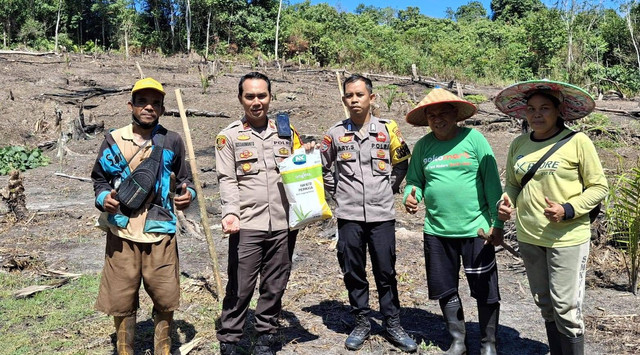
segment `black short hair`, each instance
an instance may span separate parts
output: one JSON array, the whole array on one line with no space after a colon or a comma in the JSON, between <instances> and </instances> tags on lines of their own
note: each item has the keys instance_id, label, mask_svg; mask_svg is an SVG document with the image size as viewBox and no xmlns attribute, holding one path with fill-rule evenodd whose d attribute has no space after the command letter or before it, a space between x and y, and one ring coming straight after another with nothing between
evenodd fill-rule
<instances>
[{"instance_id":1,"label":"black short hair","mask_svg":"<svg viewBox=\"0 0 640 355\"><path fill-rule=\"evenodd\" d=\"M346 85L357 81L363 81L365 84L366 89L368 90L369 94L373 94L373 88L371 80L359 74L354 74L349 77L343 82L343 92L346 91Z\"/></svg>"},{"instance_id":2,"label":"black short hair","mask_svg":"<svg viewBox=\"0 0 640 355\"><path fill-rule=\"evenodd\" d=\"M239 92L238 96L242 96L243 92L243 84L245 80L250 79L256 79L263 80L267 83L268 89L269 94L271 95L271 83L269 78L265 75L261 73L257 72L250 72L241 77L238 87Z\"/></svg>"}]
</instances>

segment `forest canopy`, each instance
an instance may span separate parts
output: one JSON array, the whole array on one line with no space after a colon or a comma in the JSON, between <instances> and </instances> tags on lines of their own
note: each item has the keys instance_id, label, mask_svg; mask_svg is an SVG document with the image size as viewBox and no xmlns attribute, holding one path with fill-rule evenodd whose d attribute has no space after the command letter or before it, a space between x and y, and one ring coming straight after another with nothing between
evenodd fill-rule
<instances>
[{"instance_id":1,"label":"forest canopy","mask_svg":"<svg viewBox=\"0 0 640 355\"><path fill-rule=\"evenodd\" d=\"M619 8L605 9L600 1L559 0L552 8L537 0L493 0L488 10L477 0L448 11L445 19L424 16L415 6L400 10L359 5L353 13L340 11L325 3L313 5L308 1L290 4L273 0L0 0L0 25L2 29L2 44L5 49L26 49L42 51L139 53L152 52L168 55L195 52L212 59L236 56L250 61L284 59L310 66L338 66L353 71L382 72L409 74L414 63L420 75L471 82L501 85L519 80L546 78L562 80L585 86L597 86L603 90L615 88L632 95L640 92L640 4L636 1L618 2Z\"/></svg>"}]
</instances>

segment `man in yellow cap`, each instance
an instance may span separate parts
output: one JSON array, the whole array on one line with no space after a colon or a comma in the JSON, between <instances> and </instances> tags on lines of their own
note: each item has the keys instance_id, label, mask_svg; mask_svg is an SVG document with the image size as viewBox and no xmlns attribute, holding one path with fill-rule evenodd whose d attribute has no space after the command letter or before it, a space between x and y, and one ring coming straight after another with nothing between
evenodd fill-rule
<instances>
[{"instance_id":1,"label":"man in yellow cap","mask_svg":"<svg viewBox=\"0 0 640 355\"><path fill-rule=\"evenodd\" d=\"M117 337L117 351L119 355L134 354L133 342L137 309L139 305L138 292L142 281L154 305L153 311L155 328L154 343L154 354L169 355L171 346L170 329L174 311L179 307L179 267L176 237L176 219L174 207L180 210L187 208L196 195L189 168L185 160L185 150L183 140L177 133L167 130L157 123L164 110L164 89L159 82L150 77L135 82L128 105L132 115L132 124L106 133L91 174L94 185L96 207L102 212L99 221L99 227L107 232L105 258L96 309L114 317ZM178 188L172 201L170 187L170 173L174 173Z\"/></svg>"}]
</instances>

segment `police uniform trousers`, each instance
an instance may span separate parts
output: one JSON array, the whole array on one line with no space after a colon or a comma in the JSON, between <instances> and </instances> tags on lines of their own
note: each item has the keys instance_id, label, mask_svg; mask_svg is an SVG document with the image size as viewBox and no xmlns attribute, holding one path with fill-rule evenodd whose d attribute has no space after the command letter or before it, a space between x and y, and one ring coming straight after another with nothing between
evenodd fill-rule
<instances>
[{"instance_id":1,"label":"police uniform trousers","mask_svg":"<svg viewBox=\"0 0 640 355\"><path fill-rule=\"evenodd\" d=\"M398 316L400 309L397 286L395 266L396 259L395 238L395 220L380 222L367 222L338 219L338 234L337 255L344 278L344 282L348 291L350 304L353 308L352 313L366 315L370 313L369 300L369 284L366 277L366 253L368 248L371 259L373 273L376 284L381 312L385 318Z\"/></svg>"},{"instance_id":2,"label":"police uniform trousers","mask_svg":"<svg viewBox=\"0 0 640 355\"><path fill-rule=\"evenodd\" d=\"M221 325L217 333L218 340L222 342L238 343L241 338L250 302L252 298L258 277L260 275L259 296L255 312L255 328L258 333L276 333L278 326L278 317L281 311L281 301L290 275L294 245L297 231L279 230L273 232L241 229L239 233L231 234L229 242L228 265L228 279L221 317Z\"/></svg>"}]
</instances>

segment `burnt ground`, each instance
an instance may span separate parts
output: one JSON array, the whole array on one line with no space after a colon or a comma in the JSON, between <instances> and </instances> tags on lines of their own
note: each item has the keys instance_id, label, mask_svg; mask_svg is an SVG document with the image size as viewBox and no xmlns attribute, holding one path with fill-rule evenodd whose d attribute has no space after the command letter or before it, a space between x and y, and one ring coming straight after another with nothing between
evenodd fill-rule
<instances>
[{"instance_id":1,"label":"burnt ground","mask_svg":"<svg viewBox=\"0 0 640 355\"><path fill-rule=\"evenodd\" d=\"M334 71L288 67L283 72L236 63L219 63L206 94L202 94L197 59L186 57L165 58L146 56L127 61L115 56L92 57L79 55L39 57L1 55L0 74L3 84L0 90L0 145L25 145L30 147L57 140L67 121L77 119L82 101L86 124L104 122L105 128L117 128L131 121L126 104L130 87L139 76L135 63L137 59L145 74L161 81L167 90L166 106L168 110L178 110L174 90L181 87L185 108L220 113L225 117L189 117L189 123L206 204L225 284L227 240L222 238L214 156L215 135L243 113L236 99L238 77L254 68L264 71L273 79L271 112L287 110L296 129L308 138L320 139L327 128L344 117ZM83 274L99 273L102 266L104 243L103 233L93 227L98 212L93 205L92 183L53 175L59 173L85 178L89 176L103 134L68 141L62 158L58 158L56 145L44 152L51 158L51 165L23 172L29 219L17 222L4 204L0 202L0 265L17 255L31 254L41 266ZM347 297L331 241L336 226L328 221L304 229L298 239L292 276L284 300L281 339L284 343L281 354L347 354L343 342L351 327ZM586 354L631 354L640 352L638 307L640 303L626 288L628 282L621 253L607 244L601 222L592 245L584 310L587 327ZM397 203L397 266L402 312L402 325L421 343L421 354L435 354L446 348L448 340L437 302L428 300L426 286L421 236L423 211L414 216L406 214ZM498 255L502 301L499 334L499 352L503 354L544 354L548 352L544 326L530 294L522 263L501 250ZM216 353L214 320L194 330L193 321L202 302L215 309L215 299L197 280L207 280L214 285L207 245L204 238L185 234L178 237L184 279L182 307L176 314L179 337L183 340L185 330L206 338L191 354ZM374 91L385 96L384 85L397 85L400 92L388 111L383 97L379 100L381 116L396 119L410 147L426 132L425 128L408 126L402 118L425 94L426 86L408 80L374 77ZM503 171L509 142L520 133L520 124L498 113L491 102L481 103L479 114L465 123L483 132L493 147L499 166ZM611 138L625 142L625 147L599 151L605 167L612 172L618 168L618 156L624 157L622 166L633 166L638 156L638 125L632 117L604 112L610 117ZM465 308L471 355L479 352L476 306L461 275L461 294ZM381 315L376 313L375 335L359 353L385 354L397 351L381 337ZM97 334L89 332L82 334L90 353L111 353L112 345L104 330ZM640 107L636 101L607 98L597 103L599 108L633 111ZM500 88L465 85L464 90L492 98ZM166 116L160 120L165 127L183 133L179 117ZM195 202L185 216L197 222L200 218ZM375 284L370 276L372 309L377 310ZM152 326L142 310L138 326ZM251 338L247 335L241 344L249 351ZM62 113L62 125L56 125L56 109ZM0 176L0 187L7 186L8 176ZM591 135L598 140L605 134L596 130ZM253 332L249 323L248 335Z\"/></svg>"}]
</instances>

